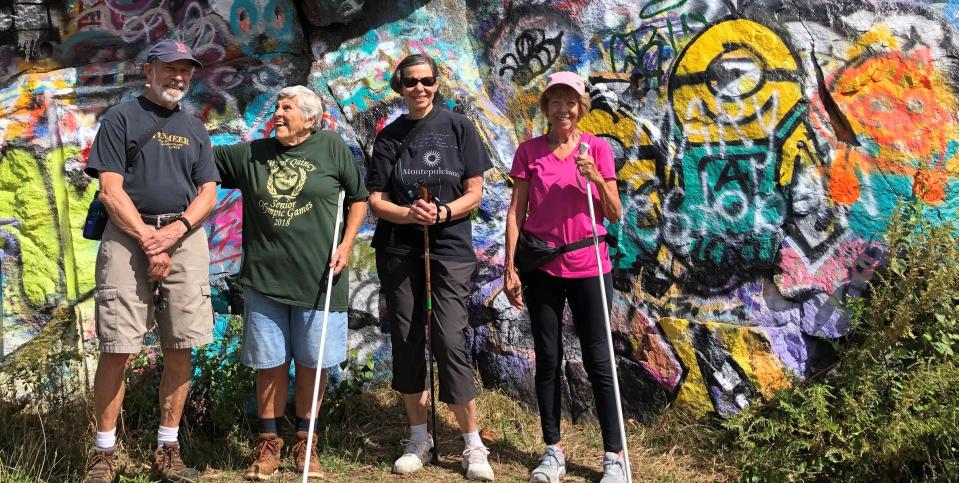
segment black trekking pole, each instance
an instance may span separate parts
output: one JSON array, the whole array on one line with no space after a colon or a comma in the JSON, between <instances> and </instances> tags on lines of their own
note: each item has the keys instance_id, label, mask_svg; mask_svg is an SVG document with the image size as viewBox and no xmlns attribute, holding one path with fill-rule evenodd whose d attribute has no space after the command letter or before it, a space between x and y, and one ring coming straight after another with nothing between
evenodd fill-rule
<instances>
[{"instance_id":1,"label":"black trekking pole","mask_svg":"<svg viewBox=\"0 0 959 483\"><path fill-rule=\"evenodd\" d=\"M431 435L433 439L433 446L431 450L431 461L434 465L438 463L438 441L436 433L436 407L434 387L434 371L433 362L434 356L431 338L432 298L430 268L429 235L429 226L424 224L423 229L425 272L425 330L427 354L427 362L429 366L431 422ZM431 196L428 189L425 184L421 184L419 188L419 197L427 202L431 202Z\"/></svg>"}]
</instances>

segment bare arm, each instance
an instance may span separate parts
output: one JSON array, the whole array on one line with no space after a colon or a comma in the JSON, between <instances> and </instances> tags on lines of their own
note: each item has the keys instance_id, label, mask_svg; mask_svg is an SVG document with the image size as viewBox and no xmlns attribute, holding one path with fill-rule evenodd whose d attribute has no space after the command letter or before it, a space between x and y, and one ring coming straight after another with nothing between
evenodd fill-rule
<instances>
[{"instance_id":1,"label":"bare arm","mask_svg":"<svg viewBox=\"0 0 959 483\"><path fill-rule=\"evenodd\" d=\"M613 223L619 223L622 213L622 207L616 180L604 180L604 183L596 183L600 195L602 208L606 219Z\"/></svg>"},{"instance_id":2,"label":"bare arm","mask_svg":"<svg viewBox=\"0 0 959 483\"><path fill-rule=\"evenodd\" d=\"M519 233L525 223L528 206L528 180L514 177L514 184L506 221L506 250L504 272L504 289L511 304L518 308L524 308L521 291L521 282L514 266L516 244L519 237Z\"/></svg>"},{"instance_id":3,"label":"bare arm","mask_svg":"<svg viewBox=\"0 0 959 483\"><path fill-rule=\"evenodd\" d=\"M374 191L370 193L369 204L372 213L377 217L391 222L397 224L405 224L418 223L412 213L412 207L401 206L394 203L390 198L389 194L385 192Z\"/></svg>"},{"instance_id":4,"label":"bare arm","mask_svg":"<svg viewBox=\"0 0 959 483\"><path fill-rule=\"evenodd\" d=\"M333 268L333 274L338 275L342 270L348 266L353 243L365 217L367 210L367 200L360 200L351 203L349 209L346 221L346 226L343 238L331 258L329 266Z\"/></svg>"},{"instance_id":5,"label":"bare arm","mask_svg":"<svg viewBox=\"0 0 959 483\"><path fill-rule=\"evenodd\" d=\"M123 189L123 175L118 173L105 171L99 173L100 199L106 208L113 223L124 232L139 242L148 237L153 231L148 225L143 222L137 209L129 196Z\"/></svg>"},{"instance_id":6,"label":"bare arm","mask_svg":"<svg viewBox=\"0 0 959 483\"><path fill-rule=\"evenodd\" d=\"M187 232L186 224L179 222L175 222L151 232L149 236L140 239L140 244L147 255L154 255L165 252L182 238ZM197 195L188 206L181 216L194 227L202 223L216 205L216 182L207 182L199 187Z\"/></svg>"}]
</instances>

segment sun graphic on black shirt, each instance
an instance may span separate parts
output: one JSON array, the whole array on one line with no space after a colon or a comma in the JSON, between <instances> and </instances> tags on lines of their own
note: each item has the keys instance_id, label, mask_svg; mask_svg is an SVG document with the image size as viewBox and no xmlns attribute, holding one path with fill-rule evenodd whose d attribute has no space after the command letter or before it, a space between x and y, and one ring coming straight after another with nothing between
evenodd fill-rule
<instances>
[{"instance_id":1,"label":"sun graphic on black shirt","mask_svg":"<svg viewBox=\"0 0 959 483\"><path fill-rule=\"evenodd\" d=\"M434 167L438 166L441 160L441 156L439 152L434 150L426 152L423 156L423 162L429 167Z\"/></svg>"}]
</instances>

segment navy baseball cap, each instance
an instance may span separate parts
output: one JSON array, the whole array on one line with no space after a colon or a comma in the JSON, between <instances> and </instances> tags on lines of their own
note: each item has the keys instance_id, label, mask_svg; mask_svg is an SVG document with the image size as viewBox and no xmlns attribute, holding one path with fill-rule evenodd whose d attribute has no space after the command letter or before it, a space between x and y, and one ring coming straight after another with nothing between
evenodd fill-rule
<instances>
[{"instance_id":1,"label":"navy baseball cap","mask_svg":"<svg viewBox=\"0 0 959 483\"><path fill-rule=\"evenodd\" d=\"M189 60L198 68L203 68L202 64L194 57L192 51L189 46L182 42L167 40L162 40L154 45L150 50L147 57L147 61L150 62L154 60L158 60L162 62L173 62L179 60Z\"/></svg>"}]
</instances>

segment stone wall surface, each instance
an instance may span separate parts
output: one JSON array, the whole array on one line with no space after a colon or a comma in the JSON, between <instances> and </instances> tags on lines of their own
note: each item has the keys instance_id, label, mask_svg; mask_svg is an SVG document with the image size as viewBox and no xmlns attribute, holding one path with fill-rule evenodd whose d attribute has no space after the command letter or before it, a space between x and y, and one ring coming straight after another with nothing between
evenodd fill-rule
<instances>
[{"instance_id":1,"label":"stone wall surface","mask_svg":"<svg viewBox=\"0 0 959 483\"><path fill-rule=\"evenodd\" d=\"M593 107L580 126L606 139L615 151L624 218L609 230L618 236L612 326L627 413L648 422L669 404L697 414L727 414L813 373L834 357L824 342L849 332L841 302L862 292L883 257L882 234L899 199L921 199L936 219L953 220L959 207L959 134L956 25L959 2L878 1L534 0L333 1L241 0L31 0L0 4L0 308L0 364L16 360L43 331L64 330L63 339L91 349L93 268L97 245L80 237L86 207L97 186L81 173L101 115L111 106L142 93L141 64L150 43L169 37L189 43L207 67L197 72L186 106L206 124L216 145L269 136L276 94L284 85L306 84L325 100L324 125L344 135L362 167L376 132L403 112L403 102L387 88L392 69L405 54L425 51L441 63L443 104L474 119L496 167L486 175L486 194L473 224L479 267L471 305L469 348L483 383L532 403L533 352L527 315L510 307L501 291L505 218L510 196L509 168L517 143L545 129L536 101L549 72L572 69L587 79ZM353 255L351 337L356 357L389 357L369 239L375 220L369 218ZM237 192L221 190L217 209L208 221L216 311L222 315L237 308L232 278L240 265L240 206ZM592 400L572 328L566 334L567 409L574 418L589 413Z\"/></svg>"}]
</instances>

